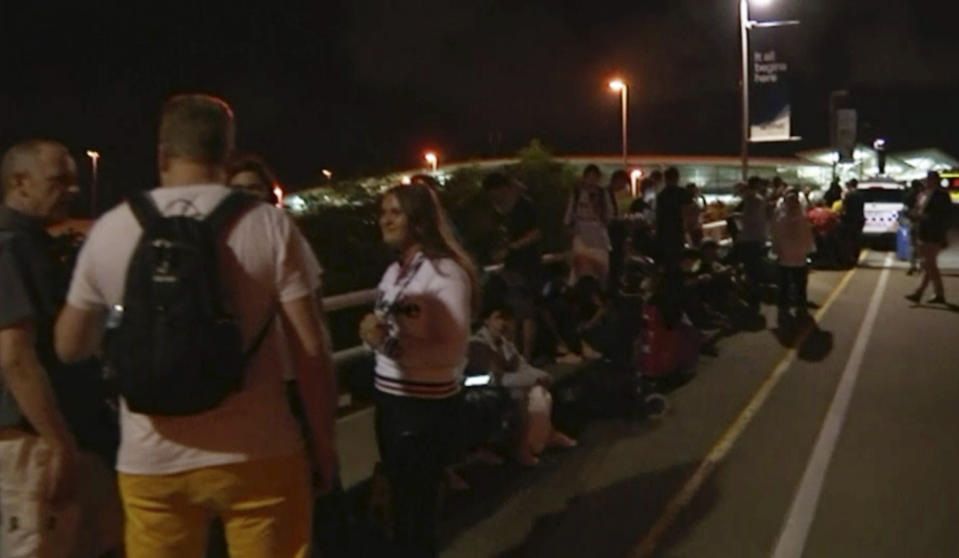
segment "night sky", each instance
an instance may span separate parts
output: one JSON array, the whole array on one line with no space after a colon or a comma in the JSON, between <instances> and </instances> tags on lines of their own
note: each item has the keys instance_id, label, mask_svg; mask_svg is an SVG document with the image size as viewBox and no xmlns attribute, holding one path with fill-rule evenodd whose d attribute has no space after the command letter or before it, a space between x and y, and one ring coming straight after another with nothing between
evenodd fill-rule
<instances>
[{"instance_id":1,"label":"night sky","mask_svg":"<svg viewBox=\"0 0 959 558\"><path fill-rule=\"evenodd\" d=\"M6 78L0 92L0 142L5 147L17 139L38 135L62 140L80 156L87 147L101 151L101 184L114 199L127 189L153 186L155 179L154 140L157 112L163 100L175 92L202 91L224 96L237 110L240 148L262 153L291 187L316 182L323 167L345 176L418 165L424 148L437 149L445 160L511 153L536 136L559 153L614 153L619 151L619 98L605 87L609 78L620 73L631 83L630 134L632 153L736 154L739 131L737 12L736 0L594 0L589 2L530 0L357 0L350 2L252 2L250 7L197 0L190 2L71 3L69 9L50 2L2 2L0 35ZM770 7L752 10L754 19L801 18L801 27L780 30L793 60L794 132L806 138L800 143L758 146L757 154L782 154L827 143L827 96L833 89L850 88L864 128L860 139L887 136L891 151L933 145L959 156L959 33L955 2L924 0L776 0Z\"/></svg>"}]
</instances>

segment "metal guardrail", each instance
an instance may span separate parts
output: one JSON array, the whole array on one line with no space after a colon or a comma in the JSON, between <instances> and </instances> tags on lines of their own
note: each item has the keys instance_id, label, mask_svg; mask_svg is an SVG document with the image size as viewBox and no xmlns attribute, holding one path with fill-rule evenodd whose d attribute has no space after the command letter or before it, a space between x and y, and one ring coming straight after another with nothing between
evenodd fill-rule
<instances>
[{"instance_id":1,"label":"metal guardrail","mask_svg":"<svg viewBox=\"0 0 959 558\"><path fill-rule=\"evenodd\" d=\"M373 288L354 291L323 298L323 306L326 312L330 312L372 304L375 300L377 290ZM726 221L715 221L703 225L704 236L720 242L724 241L726 234ZM337 363L364 355L368 350L361 345L334 352L334 361ZM545 265L560 262L567 257L565 253L551 253L543 256L542 261ZM493 273L502 270L503 264L484 266L484 272Z\"/></svg>"}]
</instances>

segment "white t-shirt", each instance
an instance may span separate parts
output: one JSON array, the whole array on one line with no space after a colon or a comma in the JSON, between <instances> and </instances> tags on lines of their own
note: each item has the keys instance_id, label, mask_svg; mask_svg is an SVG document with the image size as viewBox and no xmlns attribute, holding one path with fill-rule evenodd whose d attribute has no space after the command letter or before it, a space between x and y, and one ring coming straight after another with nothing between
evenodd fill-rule
<instances>
[{"instance_id":1,"label":"white t-shirt","mask_svg":"<svg viewBox=\"0 0 959 558\"><path fill-rule=\"evenodd\" d=\"M279 363L282 369L283 380L296 380L296 375L294 369L293 359L289 349L289 345L285 342L286 336L282 322L279 320L275 320L273 326L276 330L275 334L285 341L277 343L279 354ZM304 262L310 277L316 280L317 290L322 286L322 278L323 270L306 239L301 236L302 240L302 247L304 251Z\"/></svg>"},{"instance_id":2,"label":"white t-shirt","mask_svg":"<svg viewBox=\"0 0 959 558\"><path fill-rule=\"evenodd\" d=\"M470 322L470 283L467 273L452 259L424 260L407 281L402 278L400 265L395 263L388 268L379 285L377 312L387 321L396 341L395 352L379 348L376 354L375 385L378 390L393 395L433 399L445 398L457 394L466 364ZM384 298L394 302L389 309L379 308Z\"/></svg>"},{"instance_id":3,"label":"white t-shirt","mask_svg":"<svg viewBox=\"0 0 959 558\"><path fill-rule=\"evenodd\" d=\"M273 327L247 366L245 389L227 398L219 407L193 416L171 417L151 416L131 412L121 400L121 439L117 468L122 473L148 475L170 474L206 467L295 454L303 447L298 427L290 412L284 388L281 344L285 342L278 328ZM319 287L318 265L294 223L282 211L263 203L244 214L231 229L226 241L232 256L220 258L226 309L238 315L245 343L250 344L277 305L309 295ZM100 218L93 227L79 255L68 296L68 303L82 309L105 309L122 303L128 265L142 232L128 205L123 203ZM223 185L208 184L154 189L150 194L163 214L206 215L231 191Z\"/></svg>"}]
</instances>

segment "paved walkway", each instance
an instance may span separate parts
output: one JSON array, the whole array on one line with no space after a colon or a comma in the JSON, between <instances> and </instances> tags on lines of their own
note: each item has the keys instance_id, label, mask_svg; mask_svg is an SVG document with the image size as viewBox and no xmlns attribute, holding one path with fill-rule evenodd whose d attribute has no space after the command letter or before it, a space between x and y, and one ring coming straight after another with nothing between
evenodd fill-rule
<instances>
[{"instance_id":1,"label":"paved walkway","mask_svg":"<svg viewBox=\"0 0 959 558\"><path fill-rule=\"evenodd\" d=\"M810 277L810 300L824 304L817 326L797 345L794 332L779 327L772 308L764 308L765 326L721 340L717 357L704 357L697 378L670 395L672 409L659 421L597 420L580 432L581 448L550 454L533 470L476 465L463 473L474 489L448 498L442 526L443 557L624 557L628 556L729 557L772 556L779 540L794 541L776 557L951 556L959 545L959 499L959 445L952 439L959 420L959 376L956 372L958 316L955 307L914 306L902 298L918 282L886 253L870 252L855 271L816 271ZM368 476L376 459L370 412L339 421L344 483L355 486ZM943 255L948 299L959 302L959 247Z\"/></svg>"}]
</instances>

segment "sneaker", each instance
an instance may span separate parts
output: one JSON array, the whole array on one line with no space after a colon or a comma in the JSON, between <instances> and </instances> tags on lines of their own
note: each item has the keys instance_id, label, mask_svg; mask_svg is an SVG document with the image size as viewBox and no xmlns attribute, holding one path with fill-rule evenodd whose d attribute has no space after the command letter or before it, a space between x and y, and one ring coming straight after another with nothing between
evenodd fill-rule
<instances>
[{"instance_id":1,"label":"sneaker","mask_svg":"<svg viewBox=\"0 0 959 558\"><path fill-rule=\"evenodd\" d=\"M934 296L934 297L927 300L927 304L946 304L946 301L944 297L940 295L941 296Z\"/></svg>"},{"instance_id":2,"label":"sneaker","mask_svg":"<svg viewBox=\"0 0 959 558\"><path fill-rule=\"evenodd\" d=\"M911 293L913 294L906 295L905 298L910 301L917 304L920 302L921 296L919 293Z\"/></svg>"},{"instance_id":3,"label":"sneaker","mask_svg":"<svg viewBox=\"0 0 959 558\"><path fill-rule=\"evenodd\" d=\"M547 443L551 447L570 449L578 446L578 442L567 435L557 430L553 430Z\"/></svg>"}]
</instances>

